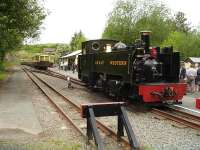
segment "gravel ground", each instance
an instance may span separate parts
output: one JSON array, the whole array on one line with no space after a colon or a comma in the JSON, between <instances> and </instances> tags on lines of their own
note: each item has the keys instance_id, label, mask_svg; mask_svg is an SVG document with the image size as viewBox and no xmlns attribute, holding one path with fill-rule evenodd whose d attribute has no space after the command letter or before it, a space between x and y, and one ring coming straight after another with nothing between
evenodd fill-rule
<instances>
[{"instance_id":1,"label":"gravel ground","mask_svg":"<svg viewBox=\"0 0 200 150\"><path fill-rule=\"evenodd\" d=\"M128 113L130 121L135 130L136 134L139 138L144 147L146 146L155 149L162 149L169 150L173 149L188 150L196 150L200 149L200 132L198 132L190 128L186 128L186 127L165 119L152 114L153 113L134 113L129 111Z\"/></svg>"},{"instance_id":2,"label":"gravel ground","mask_svg":"<svg viewBox=\"0 0 200 150\"><path fill-rule=\"evenodd\" d=\"M86 135L86 119L82 119L80 113L76 111L72 105L67 102L64 102L63 98L54 94L55 93L45 88L45 92L47 92L50 97L53 98L53 101L60 106L65 113L70 117L77 126L79 126L79 127ZM118 150L125 149L120 145L122 144L116 144L116 143L113 139L108 136L105 136L101 131L100 134L102 134L102 140L104 144L105 147L104 148L108 150Z\"/></svg>"},{"instance_id":3,"label":"gravel ground","mask_svg":"<svg viewBox=\"0 0 200 150\"><path fill-rule=\"evenodd\" d=\"M0 150L51 150L64 150L62 149L70 150L87 149L87 148L83 146L85 145L83 139L77 136L78 135L70 124L65 122L60 118L58 113L55 110L50 104L45 96L37 88L28 77L24 74L25 78L24 82L25 82L26 86L28 86L27 90L23 91L29 93L31 90L31 97L35 112L40 124L42 128L42 133L41 131L38 135L34 135L26 132L19 129L1 129L0 134Z\"/></svg>"},{"instance_id":4,"label":"gravel ground","mask_svg":"<svg viewBox=\"0 0 200 150\"><path fill-rule=\"evenodd\" d=\"M74 74L71 70L63 71L65 70L61 70L56 67L53 68L48 68L48 70L59 73L60 74L64 75L67 76L65 75L72 77L76 79L78 79L78 73L76 70Z\"/></svg>"},{"instance_id":5,"label":"gravel ground","mask_svg":"<svg viewBox=\"0 0 200 150\"><path fill-rule=\"evenodd\" d=\"M157 116L149 112L145 113L141 112L135 112L131 111L127 111L130 121L135 132L142 146L148 149L152 149L159 150L161 149L166 150L174 150L172 149L181 150L200 150L200 132L197 131L190 128L187 128L176 123ZM61 91L64 95L78 104L92 102L103 102L100 100L106 101L105 97L98 93L94 93L89 90L85 90L84 88L77 85L73 85L74 87L73 89L69 89L65 88L66 86L66 82L60 79L44 75L40 75L47 81L57 89ZM110 127L116 130L116 117L107 117L106 119L102 118L103 121Z\"/></svg>"}]
</instances>

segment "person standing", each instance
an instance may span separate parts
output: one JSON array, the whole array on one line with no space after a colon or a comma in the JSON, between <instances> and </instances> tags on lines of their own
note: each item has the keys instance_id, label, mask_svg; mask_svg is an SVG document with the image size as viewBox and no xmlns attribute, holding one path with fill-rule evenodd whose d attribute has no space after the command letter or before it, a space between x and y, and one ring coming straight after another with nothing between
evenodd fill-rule
<instances>
[{"instance_id":1,"label":"person standing","mask_svg":"<svg viewBox=\"0 0 200 150\"><path fill-rule=\"evenodd\" d=\"M200 91L200 65L198 65L197 71L197 75L195 79L196 89L197 92Z\"/></svg>"},{"instance_id":2,"label":"person standing","mask_svg":"<svg viewBox=\"0 0 200 150\"><path fill-rule=\"evenodd\" d=\"M180 80L180 82L184 82L186 77L186 71L185 64L183 62L181 65L179 78Z\"/></svg>"},{"instance_id":3,"label":"person standing","mask_svg":"<svg viewBox=\"0 0 200 150\"><path fill-rule=\"evenodd\" d=\"M67 88L73 88L71 81L71 79L68 75L66 71L65 78L67 86Z\"/></svg>"},{"instance_id":4,"label":"person standing","mask_svg":"<svg viewBox=\"0 0 200 150\"><path fill-rule=\"evenodd\" d=\"M191 64L191 66L186 72L187 79L188 87L189 92L193 92L191 93L195 92L195 79L197 75L197 70L195 69L195 65L193 64Z\"/></svg>"},{"instance_id":5,"label":"person standing","mask_svg":"<svg viewBox=\"0 0 200 150\"><path fill-rule=\"evenodd\" d=\"M76 70L75 66L75 63L73 61L72 66L72 72L75 73L75 68Z\"/></svg>"}]
</instances>

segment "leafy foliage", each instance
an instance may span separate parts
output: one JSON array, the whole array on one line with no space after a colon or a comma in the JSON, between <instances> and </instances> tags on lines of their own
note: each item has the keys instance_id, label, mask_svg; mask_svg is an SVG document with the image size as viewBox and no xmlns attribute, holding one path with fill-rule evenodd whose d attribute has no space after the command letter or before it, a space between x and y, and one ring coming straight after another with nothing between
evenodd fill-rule
<instances>
[{"instance_id":1,"label":"leafy foliage","mask_svg":"<svg viewBox=\"0 0 200 150\"><path fill-rule=\"evenodd\" d=\"M152 0L143 1L135 0L128 0L126 1L118 0L112 12L109 14L109 18L106 26L102 36L104 38L109 38L118 40L122 41L126 43L130 43L134 42L137 38L140 30L150 30L155 33L160 31L160 29L165 28L165 29L169 26L167 21L168 17L169 10L161 3L158 4L156 1ZM161 34L160 33L161 37L157 37L157 39L162 40L164 35L166 36L167 31L165 30L165 33ZM158 43L160 42L159 40Z\"/></svg>"},{"instance_id":2,"label":"leafy foliage","mask_svg":"<svg viewBox=\"0 0 200 150\"><path fill-rule=\"evenodd\" d=\"M55 49L55 53L54 54L56 58L63 54L64 53L71 50L70 49L70 48L68 44L54 43L51 43L47 44L41 44L29 45L25 45L20 48L20 52L18 52L19 57L22 59L29 59L34 55L37 53L42 53L44 48L53 48Z\"/></svg>"},{"instance_id":3,"label":"leafy foliage","mask_svg":"<svg viewBox=\"0 0 200 150\"><path fill-rule=\"evenodd\" d=\"M34 38L38 36L40 32L40 25L42 24L42 20L46 17L46 13L40 3L36 0L7 0L5 1L1 1L0 4L0 56L2 62L6 52L9 50L13 50L18 48L26 38Z\"/></svg>"},{"instance_id":4,"label":"leafy foliage","mask_svg":"<svg viewBox=\"0 0 200 150\"><path fill-rule=\"evenodd\" d=\"M134 27L134 35L133 33L134 39L138 38L138 34L140 31L147 30L151 31L153 35L151 41L152 44L155 45L159 45L166 39L169 34L172 27L171 26L169 23L168 13L168 9L163 5L159 5L161 6L157 6L153 8L152 7L151 13L150 11L148 15L142 17L141 19L137 21Z\"/></svg>"},{"instance_id":5,"label":"leafy foliage","mask_svg":"<svg viewBox=\"0 0 200 150\"><path fill-rule=\"evenodd\" d=\"M39 44L29 45L25 45L21 47L21 50L24 50L31 53L42 53L43 49L46 48L53 48L57 49L57 47L61 44L55 43L51 43L47 44Z\"/></svg>"},{"instance_id":6,"label":"leafy foliage","mask_svg":"<svg viewBox=\"0 0 200 150\"><path fill-rule=\"evenodd\" d=\"M77 32L79 33L75 32L71 40L70 45L72 51L81 49L81 43L87 40L86 39L86 38L82 32L82 31Z\"/></svg>"},{"instance_id":7,"label":"leafy foliage","mask_svg":"<svg viewBox=\"0 0 200 150\"><path fill-rule=\"evenodd\" d=\"M184 59L188 57L189 56L194 56L199 57L200 55L200 34L196 34L191 32L191 33L178 32L176 31L177 32L172 32L168 37L163 43L162 45L164 46L173 45L175 49L181 52L181 58Z\"/></svg>"},{"instance_id":8,"label":"leafy foliage","mask_svg":"<svg viewBox=\"0 0 200 150\"><path fill-rule=\"evenodd\" d=\"M170 9L166 7L166 5L155 0L118 0L115 5L112 11L109 15L109 17L102 35L103 38L108 38L122 41L126 43L133 43L139 36L139 32L143 30L147 30L152 31L153 37L152 35L151 44L156 45L168 46L173 45L175 49L181 52L181 57L183 59L189 56L200 56L200 28L198 29L192 30L184 13L182 12L178 12L173 16Z\"/></svg>"},{"instance_id":9,"label":"leafy foliage","mask_svg":"<svg viewBox=\"0 0 200 150\"><path fill-rule=\"evenodd\" d=\"M178 12L174 15L176 16L172 19L172 24L173 24L176 31L187 33L191 31L191 29L190 25L187 20L187 18L186 18L184 13L182 12Z\"/></svg>"}]
</instances>

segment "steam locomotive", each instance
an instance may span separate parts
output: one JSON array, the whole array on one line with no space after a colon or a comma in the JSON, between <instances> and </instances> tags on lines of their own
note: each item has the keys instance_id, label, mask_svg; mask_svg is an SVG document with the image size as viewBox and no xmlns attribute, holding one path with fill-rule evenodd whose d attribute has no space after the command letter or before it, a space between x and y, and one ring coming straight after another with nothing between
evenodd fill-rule
<instances>
[{"instance_id":1,"label":"steam locomotive","mask_svg":"<svg viewBox=\"0 0 200 150\"><path fill-rule=\"evenodd\" d=\"M151 31L140 31L140 39L136 40L134 44L127 45L121 42L114 40L101 39L97 40L93 40L87 41L82 43L82 55L79 55L78 62L78 78L85 82L91 87L100 89L107 93L108 95L123 98L125 99L128 98L132 100L139 100L145 103L179 103L183 97L186 93L186 85L179 82L180 56L179 52L174 52L172 47L165 47L161 49L160 47L150 47L150 39Z\"/></svg>"}]
</instances>

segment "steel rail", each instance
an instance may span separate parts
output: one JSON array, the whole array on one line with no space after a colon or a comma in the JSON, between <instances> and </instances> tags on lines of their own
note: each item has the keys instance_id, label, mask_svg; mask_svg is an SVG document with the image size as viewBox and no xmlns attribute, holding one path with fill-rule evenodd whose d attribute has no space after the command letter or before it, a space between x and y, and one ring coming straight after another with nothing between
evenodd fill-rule
<instances>
[{"instance_id":1,"label":"steel rail","mask_svg":"<svg viewBox=\"0 0 200 150\"><path fill-rule=\"evenodd\" d=\"M23 69L26 74L32 81L42 92L48 99L53 106L62 116L62 119L63 117L66 121L70 122L70 123L85 139L87 139L87 137L83 131L82 133L82 130L77 126L76 125L72 120L63 110L63 109L58 106L51 98L51 96L50 98L48 94L46 94L46 93L42 88L29 74L27 70L28 69L23 68ZM91 145L95 148L96 147L94 143L95 142L89 141ZM34 77L34 74L29 70L29 71Z\"/></svg>"},{"instance_id":2,"label":"steel rail","mask_svg":"<svg viewBox=\"0 0 200 150\"><path fill-rule=\"evenodd\" d=\"M49 70L45 71L43 70L39 70L34 68L34 70L29 69L31 68L25 68L34 72L40 73L51 76L55 77L60 79L67 80L67 77L70 77L72 83L82 86L86 86L87 85L83 82L68 75L68 76L63 75L53 71Z\"/></svg>"},{"instance_id":3,"label":"steel rail","mask_svg":"<svg viewBox=\"0 0 200 150\"><path fill-rule=\"evenodd\" d=\"M117 141L119 140L119 139L116 133L114 133L116 132L106 126L100 122L101 121L96 120L97 124L97 127L102 130L102 131L108 135L109 135L114 139ZM38 77L38 76L36 77L49 87L50 88L56 92L61 96L62 96L65 101L69 102L74 106L75 106L78 112L81 112L81 109L79 105L75 103L70 100L65 96L58 91L43 80L39 78ZM124 138L120 138L120 141L125 145L123 146L130 147L130 145L128 141Z\"/></svg>"},{"instance_id":4,"label":"steel rail","mask_svg":"<svg viewBox=\"0 0 200 150\"><path fill-rule=\"evenodd\" d=\"M97 120L96 119L97 127L100 129L106 134L109 135L118 142L120 141L125 147L130 148L130 144L129 144L128 140L127 140L124 138L119 138L115 132L116 131L114 131L108 127L104 125L104 124ZM80 112L81 112L81 109L79 105L75 103L70 100L65 96L62 94L56 89L43 80L33 73L34 76L44 84L54 91L55 92L62 97L63 97L64 101L68 102L74 106L75 108L76 106L77 111Z\"/></svg>"},{"instance_id":5,"label":"steel rail","mask_svg":"<svg viewBox=\"0 0 200 150\"><path fill-rule=\"evenodd\" d=\"M188 116L186 117L197 121L200 122L200 116L194 115L190 113L177 109L172 107L169 107L167 108L173 111L177 112L186 116Z\"/></svg>"},{"instance_id":6,"label":"steel rail","mask_svg":"<svg viewBox=\"0 0 200 150\"><path fill-rule=\"evenodd\" d=\"M69 75L65 76L59 73L54 71L48 70L49 73L54 74L56 75L54 76L58 76L56 77L66 80L67 77L70 77L71 81L76 84L83 86L86 86L86 84L79 80L70 76Z\"/></svg>"},{"instance_id":7,"label":"steel rail","mask_svg":"<svg viewBox=\"0 0 200 150\"><path fill-rule=\"evenodd\" d=\"M153 108L151 112L158 115L174 121L187 126L200 131L200 124L192 122L193 121L189 121L185 119L181 116L182 117L175 115L177 114L174 114L167 112L166 111L154 108Z\"/></svg>"}]
</instances>

